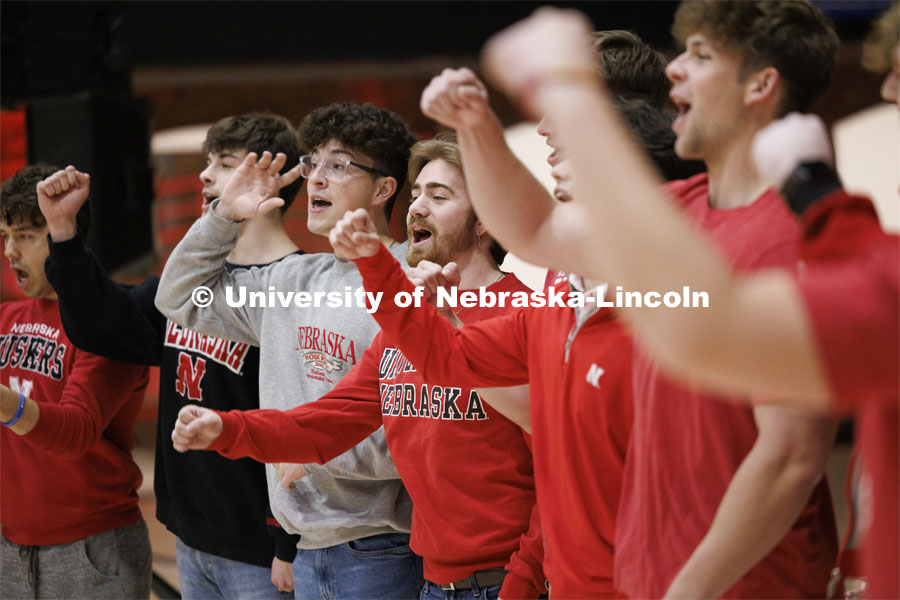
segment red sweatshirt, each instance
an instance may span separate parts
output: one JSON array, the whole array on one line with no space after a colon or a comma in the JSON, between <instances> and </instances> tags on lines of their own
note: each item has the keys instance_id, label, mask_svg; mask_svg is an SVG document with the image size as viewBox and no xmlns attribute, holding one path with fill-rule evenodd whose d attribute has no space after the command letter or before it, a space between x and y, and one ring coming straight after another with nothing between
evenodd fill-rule
<instances>
[{"instance_id":1,"label":"red sweatshirt","mask_svg":"<svg viewBox=\"0 0 900 600\"><path fill-rule=\"evenodd\" d=\"M752 409L728 399L694 389L665 375L656 362L645 355L636 357L634 379L635 421L625 472L621 508L618 521L619 549L616 559L616 583L631 598L660 598L710 529L722 498L734 475L754 445L758 434ZM766 192L750 205L732 209L714 209L709 206L708 177L702 174L667 187L686 214L715 240L737 271L750 271L772 266L789 267L795 263L799 223L776 192ZM838 546L828 485L824 478L814 490L799 518L781 542L722 595L726 598L788 598L823 597Z\"/></svg>"},{"instance_id":2,"label":"red sweatshirt","mask_svg":"<svg viewBox=\"0 0 900 600\"><path fill-rule=\"evenodd\" d=\"M413 501L411 548L423 558L425 578L442 585L465 578L477 570L506 567L508 573L501 591L501 598L535 598L544 591L543 550L535 499L532 457L525 432L484 403L472 388L449 381L437 386L417 372L399 349L380 332L357 364L333 390L315 402L284 411L233 411L223 414L223 432L211 447L229 458L249 456L264 462L326 462L359 442L383 424L389 451ZM465 322L480 321L505 309L473 307L461 310L457 315ZM514 275L508 275L488 288L492 292L529 291ZM406 276L390 253L384 267L406 282ZM385 303L391 303L397 287L385 287Z\"/></svg>"},{"instance_id":3,"label":"red sweatshirt","mask_svg":"<svg viewBox=\"0 0 900 600\"><path fill-rule=\"evenodd\" d=\"M484 387L530 383L533 450L538 499L545 541L545 568L554 598L616 597L612 581L615 527L625 454L632 422L631 381L632 346L628 336L604 308L577 327L573 308L525 308L503 316L468 324L463 329L454 329L431 307L402 309L385 300L375 315L384 334L396 341L427 381ZM399 270L390 266L391 256L385 252L357 262L367 291L413 288Z\"/></svg>"},{"instance_id":4,"label":"red sweatshirt","mask_svg":"<svg viewBox=\"0 0 900 600\"><path fill-rule=\"evenodd\" d=\"M860 486L864 568L870 584L865 595L872 598L900 598L900 449L900 273L900 237L882 230L871 201L838 191L811 207L804 215L806 228L801 251L806 267L798 276L798 285L806 305L838 409L844 412L856 411L857 438L863 449L863 474Z\"/></svg>"},{"instance_id":5,"label":"red sweatshirt","mask_svg":"<svg viewBox=\"0 0 900 600\"><path fill-rule=\"evenodd\" d=\"M0 428L0 450L3 458L0 473L0 520L3 536L20 545L44 545L66 543L137 522L141 518L137 493L142 476L131 456L134 443L133 430L148 379L148 368L106 360L73 347L62 328L57 301L30 299L3 304L0 308L0 381L37 402L40 408L39 422L26 436L21 436L4 427Z\"/></svg>"}]
</instances>

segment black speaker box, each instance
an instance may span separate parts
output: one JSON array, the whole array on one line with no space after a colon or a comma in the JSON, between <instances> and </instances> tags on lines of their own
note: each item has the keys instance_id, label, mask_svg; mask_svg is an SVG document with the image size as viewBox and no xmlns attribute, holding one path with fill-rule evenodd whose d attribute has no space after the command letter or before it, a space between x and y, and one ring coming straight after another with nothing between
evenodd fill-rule
<instances>
[{"instance_id":1,"label":"black speaker box","mask_svg":"<svg viewBox=\"0 0 900 600\"><path fill-rule=\"evenodd\" d=\"M115 94L82 93L73 95L47 97L31 100L26 107L27 146L29 164L40 161L63 168L70 164L91 175L90 205L91 223L87 241L106 269L112 271L152 251L153 247L151 211L153 196L153 180L150 162L150 103L146 100Z\"/></svg>"}]
</instances>

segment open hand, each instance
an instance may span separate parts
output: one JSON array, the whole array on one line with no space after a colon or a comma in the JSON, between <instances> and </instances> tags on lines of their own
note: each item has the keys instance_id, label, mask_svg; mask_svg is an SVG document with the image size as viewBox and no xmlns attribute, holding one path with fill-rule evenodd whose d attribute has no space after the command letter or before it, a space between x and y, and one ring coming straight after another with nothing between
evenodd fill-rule
<instances>
[{"instance_id":1,"label":"open hand","mask_svg":"<svg viewBox=\"0 0 900 600\"><path fill-rule=\"evenodd\" d=\"M222 191L221 200L215 211L221 216L237 221L262 215L285 204L284 200L277 195L281 188L294 182L300 175L300 164L284 174L279 173L286 161L286 155L279 153L273 158L271 153L266 151L258 159L256 153L249 153L230 178Z\"/></svg>"}]
</instances>

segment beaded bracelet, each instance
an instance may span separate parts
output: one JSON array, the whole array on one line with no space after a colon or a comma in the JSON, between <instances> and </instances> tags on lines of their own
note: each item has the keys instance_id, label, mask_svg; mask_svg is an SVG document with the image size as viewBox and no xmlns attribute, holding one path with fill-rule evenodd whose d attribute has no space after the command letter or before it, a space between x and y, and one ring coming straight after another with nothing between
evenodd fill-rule
<instances>
[{"instance_id":1,"label":"beaded bracelet","mask_svg":"<svg viewBox=\"0 0 900 600\"><path fill-rule=\"evenodd\" d=\"M26 401L25 396L21 393L19 393L19 404L16 412L12 419L6 422L0 420L0 425L11 427L17 423L21 417L23 413Z\"/></svg>"}]
</instances>

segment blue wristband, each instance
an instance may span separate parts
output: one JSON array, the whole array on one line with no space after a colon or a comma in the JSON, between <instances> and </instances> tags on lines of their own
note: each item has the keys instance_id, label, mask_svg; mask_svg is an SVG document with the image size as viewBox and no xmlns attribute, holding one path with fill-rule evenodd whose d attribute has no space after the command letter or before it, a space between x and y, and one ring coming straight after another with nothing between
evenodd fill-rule
<instances>
[{"instance_id":1,"label":"blue wristband","mask_svg":"<svg viewBox=\"0 0 900 600\"><path fill-rule=\"evenodd\" d=\"M19 393L19 404L17 410L15 414L11 420L6 422L0 420L0 425L11 427L17 423L21 417L23 413L26 401L25 396L21 393Z\"/></svg>"}]
</instances>

